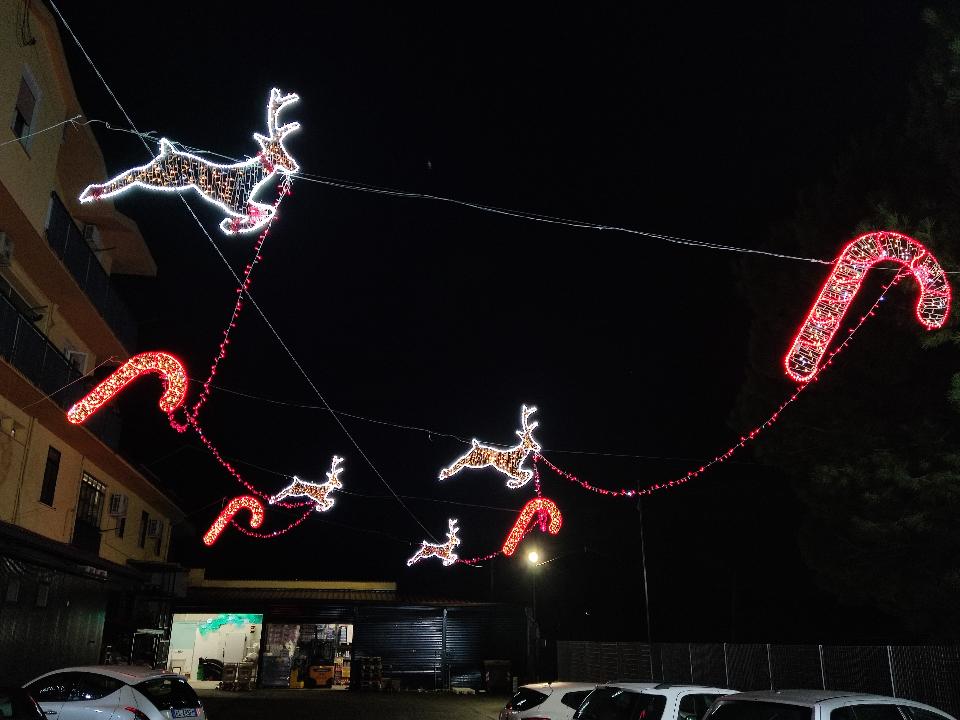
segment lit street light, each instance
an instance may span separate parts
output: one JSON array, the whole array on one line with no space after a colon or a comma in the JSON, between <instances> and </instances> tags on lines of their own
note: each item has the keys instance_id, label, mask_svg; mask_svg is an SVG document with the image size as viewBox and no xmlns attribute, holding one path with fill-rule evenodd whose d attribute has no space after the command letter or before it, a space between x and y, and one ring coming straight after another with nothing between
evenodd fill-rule
<instances>
[{"instance_id":1,"label":"lit street light","mask_svg":"<svg viewBox=\"0 0 960 720\"><path fill-rule=\"evenodd\" d=\"M539 682L539 653L540 637L539 628L537 624L536 601L536 582L537 570L540 558L539 553L536 549L531 549L527 555L527 560L531 570L532 586L532 619L534 624L535 634L534 673L534 680Z\"/></svg>"}]
</instances>

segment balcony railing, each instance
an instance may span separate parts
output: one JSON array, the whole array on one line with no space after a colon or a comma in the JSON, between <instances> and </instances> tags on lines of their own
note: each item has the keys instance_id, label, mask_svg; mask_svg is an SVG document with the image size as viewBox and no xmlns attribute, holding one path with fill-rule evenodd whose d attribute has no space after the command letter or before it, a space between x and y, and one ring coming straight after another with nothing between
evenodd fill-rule
<instances>
[{"instance_id":1,"label":"balcony railing","mask_svg":"<svg viewBox=\"0 0 960 720\"><path fill-rule=\"evenodd\" d=\"M129 311L112 286L108 275L56 193L52 193L50 217L47 228L47 239L49 244L128 351L133 350L136 340L136 325Z\"/></svg>"},{"instance_id":2,"label":"balcony railing","mask_svg":"<svg viewBox=\"0 0 960 720\"><path fill-rule=\"evenodd\" d=\"M66 410L93 388L95 381L91 378L80 380L81 375L58 348L50 342L48 338L4 296L0 295L0 355L14 366L35 386ZM106 445L114 450L118 448L121 423L119 413L113 408L107 406L84 423L86 427L100 438Z\"/></svg>"}]
</instances>

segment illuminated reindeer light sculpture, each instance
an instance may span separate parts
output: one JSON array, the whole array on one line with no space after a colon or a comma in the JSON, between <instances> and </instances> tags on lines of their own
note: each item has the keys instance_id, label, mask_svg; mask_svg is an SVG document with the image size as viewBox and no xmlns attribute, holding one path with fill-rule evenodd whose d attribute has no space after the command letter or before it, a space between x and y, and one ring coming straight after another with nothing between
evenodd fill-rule
<instances>
[{"instance_id":1,"label":"illuminated reindeer light sculpture","mask_svg":"<svg viewBox=\"0 0 960 720\"><path fill-rule=\"evenodd\" d=\"M276 211L273 206L253 200L255 196L269 180L279 173L286 176L298 172L299 166L283 146L284 138L301 127L297 121L278 126L278 115L283 108L299 100L299 95L292 93L283 96L280 90L273 88L267 106L267 137L255 132L254 137L261 149L257 156L246 161L229 165L215 164L195 155L176 150L172 142L164 138L160 140L160 154L146 165L129 170L101 184L92 184L84 190L79 199L84 203L106 199L135 187L141 187L170 192L178 192L194 188L206 200L218 206L229 215L219 225L225 234L253 232L266 225Z\"/></svg>"},{"instance_id":2,"label":"illuminated reindeer light sculpture","mask_svg":"<svg viewBox=\"0 0 960 720\"><path fill-rule=\"evenodd\" d=\"M507 486L512 489L520 488L533 478L533 471L522 467L522 463L531 452L537 453L541 448L532 435L534 429L538 426L538 421L528 425L528 419L538 408L522 405L522 428L515 433L522 439L519 445L505 449L494 448L481 444L478 440L472 439L472 449L447 468L442 469L439 475L439 480L445 480L467 467L476 469L491 466L508 476Z\"/></svg>"},{"instance_id":3,"label":"illuminated reindeer light sculpture","mask_svg":"<svg viewBox=\"0 0 960 720\"><path fill-rule=\"evenodd\" d=\"M458 536L457 519L448 519L448 526L449 530L447 534L448 539L445 544L434 544L424 540L420 548L411 558L407 560L407 565L411 566L423 559L430 557L437 557L441 559L443 566L450 566L457 562L458 556L453 551L461 542Z\"/></svg>"},{"instance_id":4,"label":"illuminated reindeer light sculpture","mask_svg":"<svg viewBox=\"0 0 960 720\"><path fill-rule=\"evenodd\" d=\"M343 487L338 475L344 470L340 465L344 459L335 455L332 459L330 471L326 473L328 481L321 484L304 481L295 476L291 484L269 499L269 504L275 504L288 497L299 496L309 497L315 501L316 505L314 509L318 512L325 512L333 506L335 501L328 494Z\"/></svg>"}]
</instances>

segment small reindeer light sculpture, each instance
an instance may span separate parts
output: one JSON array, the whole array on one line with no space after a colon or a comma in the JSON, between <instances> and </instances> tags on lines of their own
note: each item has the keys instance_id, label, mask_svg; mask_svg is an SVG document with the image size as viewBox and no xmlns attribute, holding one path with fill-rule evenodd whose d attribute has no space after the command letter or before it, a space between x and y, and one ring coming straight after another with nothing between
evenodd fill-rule
<instances>
[{"instance_id":1,"label":"small reindeer light sculpture","mask_svg":"<svg viewBox=\"0 0 960 720\"><path fill-rule=\"evenodd\" d=\"M508 476L507 486L512 489L520 488L532 479L534 471L521 467L522 463L531 452L536 453L542 448L534 439L532 434L539 422L528 423L528 419L538 408L522 405L522 428L515 433L521 438L520 444L505 450L481 444L477 439L472 440L472 449L447 468L442 469L439 475L439 480L445 480L465 468L474 468L493 467Z\"/></svg>"},{"instance_id":2,"label":"small reindeer light sculpture","mask_svg":"<svg viewBox=\"0 0 960 720\"><path fill-rule=\"evenodd\" d=\"M316 502L315 511L320 512L325 512L333 506L335 501L328 494L343 487L338 475L344 470L340 465L344 459L333 455L330 471L326 473L328 481L321 484L304 481L295 476L292 483L275 495L269 498L269 503L274 504L288 497L304 496L312 498Z\"/></svg>"},{"instance_id":3,"label":"small reindeer light sculpture","mask_svg":"<svg viewBox=\"0 0 960 720\"><path fill-rule=\"evenodd\" d=\"M431 557L437 557L441 559L443 567L450 566L457 562L459 556L452 551L461 543L458 534L457 519L448 519L448 525L447 542L444 544L434 544L424 540L420 548L411 558L407 560L407 565L411 566L423 559Z\"/></svg>"},{"instance_id":4,"label":"small reindeer light sculpture","mask_svg":"<svg viewBox=\"0 0 960 720\"><path fill-rule=\"evenodd\" d=\"M274 87L271 91L267 109L267 137L255 132L254 137L261 149L257 156L246 161L227 165L213 163L196 155L180 151L166 138L160 139L160 154L146 165L129 170L101 184L90 184L80 195L80 201L86 203L108 198L136 187L172 192L194 189L206 200L218 206L229 215L219 225L225 234L253 232L266 225L275 211L273 206L255 201L254 197L267 182L278 173L288 175L298 172L299 166L283 145L284 138L301 127L297 121L278 126L278 115L284 107L300 100L296 93L284 94Z\"/></svg>"}]
</instances>

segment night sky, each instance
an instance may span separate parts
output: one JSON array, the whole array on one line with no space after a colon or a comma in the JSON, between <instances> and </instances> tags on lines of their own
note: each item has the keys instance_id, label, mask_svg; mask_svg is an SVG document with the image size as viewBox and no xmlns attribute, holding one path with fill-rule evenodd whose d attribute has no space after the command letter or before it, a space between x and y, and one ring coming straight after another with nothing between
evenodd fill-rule
<instances>
[{"instance_id":1,"label":"night sky","mask_svg":"<svg viewBox=\"0 0 960 720\"><path fill-rule=\"evenodd\" d=\"M790 218L802 191L827 176L854 131L901 112L923 40L919 4L787 2L764 9L637 3L632 7L460 4L269 4L241 12L235 3L167 3L146 15L143 4L94 2L60 8L139 129L238 158L255 152L270 87L298 92L302 99L282 116L303 126L286 144L304 173L720 243L765 249L771 225ZM768 266L789 261L680 246L641 236L556 226L439 202L344 190L300 179L284 202L254 276L253 295L331 407L351 415L432 430L433 434L341 416L351 435L420 522L442 539L448 516L460 519L463 558L496 550L531 490L510 491L494 471L465 472L441 485L436 473L467 448L445 434L512 443L522 402L539 406L537 437L550 461L603 487L637 486L673 479L729 446L743 429L728 422L745 373L750 315L735 276L737 263ZM333 511L314 517L280 540L256 541L228 532L211 551L198 541L225 499L244 490L204 453L195 437L174 434L155 410L156 386L134 387L122 398L125 452L179 499L190 520L177 530L173 559L224 577L397 580L406 595L530 601L531 577L519 556L477 568L403 564L426 532L391 495L310 388L250 305L245 308L216 384L285 405L216 390L200 418L210 438L266 493L287 484L280 472L320 481L333 453L345 456L344 488ZM643 501L653 634L655 640L897 640L903 628L865 608L843 606L815 586L797 548L798 504L775 464L758 465L746 452L703 478ZM637 502L596 497L546 473L543 490L565 513L562 533L527 540L553 561L539 569L536 610L548 637L635 639L646 637ZM138 221L160 268L157 278L121 282L141 322L140 348L177 352L195 378L203 379L233 305L234 280L178 198L140 192L127 195L116 206ZM126 127L123 117L75 46L64 41L86 116ZM237 272L248 262L255 237L223 237L217 212L192 195L187 199ZM145 162L148 154L135 136L94 126L111 173ZM784 351L813 299L782 287ZM803 288L826 273L824 267L797 261L792 267ZM824 236L819 256L831 257L846 238ZM271 510L265 530L293 518ZM785 376L771 412L792 389Z\"/></svg>"}]
</instances>

